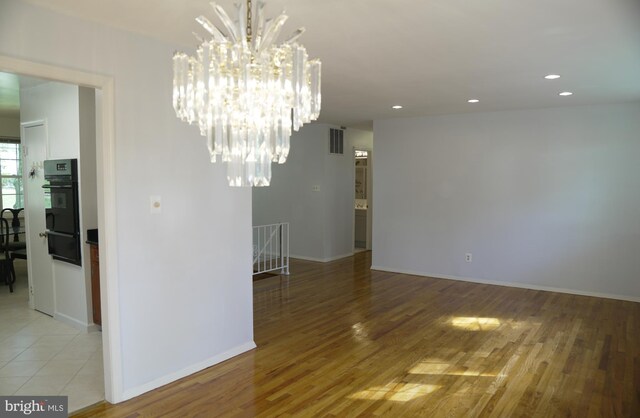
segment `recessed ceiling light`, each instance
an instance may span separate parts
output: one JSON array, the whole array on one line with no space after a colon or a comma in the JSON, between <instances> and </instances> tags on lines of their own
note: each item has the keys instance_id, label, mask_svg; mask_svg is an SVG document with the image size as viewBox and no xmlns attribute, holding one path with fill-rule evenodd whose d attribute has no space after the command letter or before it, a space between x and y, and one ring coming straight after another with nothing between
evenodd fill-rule
<instances>
[{"instance_id":1,"label":"recessed ceiling light","mask_svg":"<svg viewBox=\"0 0 640 418\"><path fill-rule=\"evenodd\" d=\"M397 109L395 110L401 109L404 107L400 105L395 105L391 107L393 108L391 109Z\"/></svg>"},{"instance_id":2,"label":"recessed ceiling light","mask_svg":"<svg viewBox=\"0 0 640 418\"><path fill-rule=\"evenodd\" d=\"M552 80L560 78L562 76L555 74L549 74L544 77L545 79Z\"/></svg>"},{"instance_id":3,"label":"recessed ceiling light","mask_svg":"<svg viewBox=\"0 0 640 418\"><path fill-rule=\"evenodd\" d=\"M559 93L560 96L569 96L573 95L573 93L568 91L563 92Z\"/></svg>"},{"instance_id":4,"label":"recessed ceiling light","mask_svg":"<svg viewBox=\"0 0 640 418\"><path fill-rule=\"evenodd\" d=\"M478 103L479 101L479 99L470 99L469 98L468 103Z\"/></svg>"}]
</instances>

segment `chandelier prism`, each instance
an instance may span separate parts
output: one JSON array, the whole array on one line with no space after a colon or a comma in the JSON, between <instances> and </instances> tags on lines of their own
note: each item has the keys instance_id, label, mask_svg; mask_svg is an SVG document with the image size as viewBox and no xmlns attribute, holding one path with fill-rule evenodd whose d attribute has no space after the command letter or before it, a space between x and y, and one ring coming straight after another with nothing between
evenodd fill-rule
<instances>
[{"instance_id":1,"label":"chandelier prism","mask_svg":"<svg viewBox=\"0 0 640 418\"><path fill-rule=\"evenodd\" d=\"M319 60L310 60L304 47L297 42L305 28L298 29L284 43L275 43L288 17L284 12L275 18L265 20L264 13L265 1L258 0L254 16L251 0L237 4L238 20L234 23L222 7L212 2L213 9L226 31L221 30L206 17L200 15L196 20L210 35L209 41L196 36L200 43L194 57L178 51L173 58L173 106L177 116L190 124L198 123L201 135L206 136L212 163L218 160L227 163L227 177L230 186L269 186L271 178L271 162L284 163L288 156L292 129L298 131L302 125L318 118L321 105L321 64Z\"/></svg>"}]
</instances>

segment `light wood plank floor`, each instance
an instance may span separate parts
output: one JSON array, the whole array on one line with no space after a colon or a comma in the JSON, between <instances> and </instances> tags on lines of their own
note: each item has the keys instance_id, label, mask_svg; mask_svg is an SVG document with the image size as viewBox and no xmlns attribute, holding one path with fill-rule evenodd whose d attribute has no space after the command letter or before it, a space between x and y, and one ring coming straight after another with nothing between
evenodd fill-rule
<instances>
[{"instance_id":1,"label":"light wood plank floor","mask_svg":"<svg viewBox=\"0 0 640 418\"><path fill-rule=\"evenodd\" d=\"M369 252L327 264L294 261L290 279L270 278L254 282L255 336L258 349L119 405L100 404L76 416L81 417L129 417L306 416L477 417L640 417L640 304L621 301L370 271Z\"/></svg>"}]
</instances>

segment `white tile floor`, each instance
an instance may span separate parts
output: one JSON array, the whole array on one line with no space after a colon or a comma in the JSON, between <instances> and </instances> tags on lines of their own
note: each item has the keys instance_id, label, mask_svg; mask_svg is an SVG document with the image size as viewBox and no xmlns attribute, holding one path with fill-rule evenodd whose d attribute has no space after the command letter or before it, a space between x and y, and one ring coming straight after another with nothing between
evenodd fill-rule
<instances>
[{"instance_id":1,"label":"white tile floor","mask_svg":"<svg viewBox=\"0 0 640 418\"><path fill-rule=\"evenodd\" d=\"M64 395L69 397L69 411L72 412L100 401L104 399L104 387L101 333L83 333L42 313L29 309L26 267L23 260L16 260L16 268L17 278L14 293L9 293L9 288L0 282L0 395Z\"/></svg>"}]
</instances>

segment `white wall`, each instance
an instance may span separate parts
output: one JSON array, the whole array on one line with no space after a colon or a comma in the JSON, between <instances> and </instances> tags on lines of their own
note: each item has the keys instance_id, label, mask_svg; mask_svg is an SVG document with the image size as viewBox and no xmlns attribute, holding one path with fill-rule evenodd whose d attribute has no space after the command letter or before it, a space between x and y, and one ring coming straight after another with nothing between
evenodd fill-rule
<instances>
[{"instance_id":1,"label":"white wall","mask_svg":"<svg viewBox=\"0 0 640 418\"><path fill-rule=\"evenodd\" d=\"M640 301L640 165L640 103L614 105L487 113L374 121L375 163L375 180L373 264L375 268L426 275L515 284L519 286L564 289L577 293L607 295ZM464 261L466 252L474 254L471 264Z\"/></svg>"},{"instance_id":2,"label":"white wall","mask_svg":"<svg viewBox=\"0 0 640 418\"><path fill-rule=\"evenodd\" d=\"M96 101L95 88L79 87L78 97L79 101L79 166L80 182L79 187L82 246L82 259L84 270L85 291L87 319L88 323L93 323L91 272L90 247L86 242L86 234L88 229L98 229L97 183L96 138Z\"/></svg>"},{"instance_id":3,"label":"white wall","mask_svg":"<svg viewBox=\"0 0 640 418\"><path fill-rule=\"evenodd\" d=\"M324 144L322 140L327 126L318 124L306 125L291 137L290 153L284 165L272 164L272 174L271 185L267 188L253 188L252 211L253 225L261 225L284 222L290 222L290 248L292 255L312 257L324 257L323 236L324 219L323 188L318 192L312 192L313 185L322 185L324 173Z\"/></svg>"},{"instance_id":4,"label":"white wall","mask_svg":"<svg viewBox=\"0 0 640 418\"><path fill-rule=\"evenodd\" d=\"M349 129L345 130L344 155L329 155L329 129L334 126L314 123L303 127L292 135L290 153L286 163L282 165L274 164L271 185L267 188L253 188L253 225L261 225L282 222L290 222L290 244L291 256L319 261L327 261L352 254L353 248L354 198L354 162L352 153L353 147L371 148L373 140L371 132ZM319 191L313 191L313 186L319 186Z\"/></svg>"},{"instance_id":5,"label":"white wall","mask_svg":"<svg viewBox=\"0 0 640 418\"><path fill-rule=\"evenodd\" d=\"M20 136L20 117L0 117L0 137L4 137L19 138Z\"/></svg>"},{"instance_id":6,"label":"white wall","mask_svg":"<svg viewBox=\"0 0 640 418\"><path fill-rule=\"evenodd\" d=\"M95 134L95 116L92 90L62 83L51 82L20 90L20 94L22 123L40 120L47 120L48 143L45 151L48 159L80 158L80 130L92 127ZM29 262L46 263L51 262L54 287L54 317L80 329L87 330L92 322L91 314L90 295L90 263L87 259L88 252L82 251L82 265L78 266L55 260L34 260L30 257ZM95 175L91 178L81 178L79 194L82 200L84 194L95 196ZM83 164L87 163L95 173L95 138L88 138L93 140L93 161L79 161L79 168L82 172ZM95 203L92 208L82 205L82 214L95 219L97 215ZM81 239L84 243L86 226L81 215L80 223ZM92 115L86 115L80 123L81 107L83 113L91 110ZM81 91L84 98L82 105L80 101ZM25 143L29 148L34 145Z\"/></svg>"},{"instance_id":7,"label":"white wall","mask_svg":"<svg viewBox=\"0 0 640 418\"><path fill-rule=\"evenodd\" d=\"M247 189L232 189L227 186L224 166L210 164L204 139L198 136L197 128L188 126L177 119L171 106L171 58L176 46L62 15L16 0L3 0L0 4L0 54L84 71L113 76L115 89L115 136L118 276L110 278L118 281L121 351L123 366L122 393L114 395L115 401L130 397L220 361L253 347L251 267L251 191ZM161 214L150 215L150 195L161 195L163 207ZM36 30L24 30L26 21Z\"/></svg>"},{"instance_id":8,"label":"white wall","mask_svg":"<svg viewBox=\"0 0 640 418\"><path fill-rule=\"evenodd\" d=\"M323 216L324 260L331 260L351 255L354 247L355 197L355 165L352 147L349 143L347 135L348 128L345 132L343 155L329 155L329 126L326 126L322 137L324 161L324 172L321 190L324 208Z\"/></svg>"}]
</instances>

